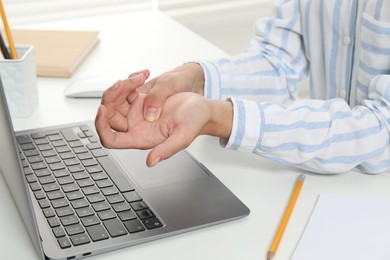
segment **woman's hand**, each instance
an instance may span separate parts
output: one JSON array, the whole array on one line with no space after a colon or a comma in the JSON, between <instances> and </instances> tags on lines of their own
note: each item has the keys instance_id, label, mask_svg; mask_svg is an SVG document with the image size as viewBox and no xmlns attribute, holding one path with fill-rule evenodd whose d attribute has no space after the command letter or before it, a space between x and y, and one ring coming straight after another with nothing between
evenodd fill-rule
<instances>
[{"instance_id":1,"label":"woman's hand","mask_svg":"<svg viewBox=\"0 0 390 260\"><path fill-rule=\"evenodd\" d=\"M232 106L230 102L226 101L216 101L208 100L201 96L193 93L186 92L169 96L163 106L161 114L158 120L151 122L145 120L143 114L143 109L145 105L147 95L138 93L135 89L136 84L131 84L127 81L120 82L106 91L104 95L96 117L95 124L102 143L106 148L121 148L152 149L147 158L147 165L150 167L184 149L189 146L196 137L200 135L205 134L228 138L230 134L232 122Z\"/></svg>"}]
</instances>

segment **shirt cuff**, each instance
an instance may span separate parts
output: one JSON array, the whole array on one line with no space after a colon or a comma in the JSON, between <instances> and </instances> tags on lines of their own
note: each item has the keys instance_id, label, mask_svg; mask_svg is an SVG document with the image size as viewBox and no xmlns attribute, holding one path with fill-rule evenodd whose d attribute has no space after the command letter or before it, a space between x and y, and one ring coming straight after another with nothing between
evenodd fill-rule
<instances>
[{"instance_id":1,"label":"shirt cuff","mask_svg":"<svg viewBox=\"0 0 390 260\"><path fill-rule=\"evenodd\" d=\"M204 72L204 76L205 80L204 85L204 95L206 98L220 100L221 98L221 80L219 72L213 62L202 60L204 61L194 61L196 62L201 66Z\"/></svg>"},{"instance_id":2,"label":"shirt cuff","mask_svg":"<svg viewBox=\"0 0 390 260\"><path fill-rule=\"evenodd\" d=\"M254 101L250 101L231 98L230 100L233 105L233 123L232 130L229 140L220 138L220 145L228 149L252 152L259 147L263 135L263 131L262 127L264 118L264 114L262 106Z\"/></svg>"}]
</instances>

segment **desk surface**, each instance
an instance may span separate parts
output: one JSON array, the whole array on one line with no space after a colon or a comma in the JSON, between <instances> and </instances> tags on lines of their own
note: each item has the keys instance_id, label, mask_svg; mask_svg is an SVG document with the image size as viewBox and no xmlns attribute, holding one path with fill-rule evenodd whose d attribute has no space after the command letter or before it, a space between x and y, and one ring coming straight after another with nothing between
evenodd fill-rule
<instances>
[{"instance_id":1,"label":"desk surface","mask_svg":"<svg viewBox=\"0 0 390 260\"><path fill-rule=\"evenodd\" d=\"M190 146L189 151L206 166L252 210L250 216L240 220L116 251L93 257L90 259L135 259L139 260L162 259L214 259L237 260L264 259L291 193L297 176L302 171L274 163L251 154L234 152L220 148L217 139L209 137L200 137ZM182 26L157 12L147 12L112 15L105 17L93 17L41 24L29 25L28 28L61 29L100 30L101 43L81 66L71 79L38 78L40 105L30 118L13 120L17 130L93 119L99 103L98 99L71 99L63 97L63 90L70 81L80 77L99 75L105 75L124 78L131 72L145 68L151 68L153 77L188 60L226 56L225 53ZM344 174L330 175L307 174L305 183L274 260L289 259L297 245L320 193L327 193L387 197L390 198L390 174L370 175L349 172ZM26 230L3 180L0 175L0 206L9 211L1 210L0 220L3 225L0 234L0 259L38 259Z\"/></svg>"}]
</instances>

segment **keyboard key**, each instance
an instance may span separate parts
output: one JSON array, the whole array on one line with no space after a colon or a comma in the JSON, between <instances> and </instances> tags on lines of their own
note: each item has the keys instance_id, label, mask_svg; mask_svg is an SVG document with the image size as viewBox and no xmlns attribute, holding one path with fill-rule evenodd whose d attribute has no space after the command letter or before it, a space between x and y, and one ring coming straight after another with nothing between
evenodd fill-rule
<instances>
[{"instance_id":1,"label":"keyboard key","mask_svg":"<svg viewBox=\"0 0 390 260\"><path fill-rule=\"evenodd\" d=\"M82 233L86 232L85 231L81 224L76 224L74 225L70 225L72 226L65 227L66 233L70 236Z\"/></svg>"},{"instance_id":2,"label":"keyboard key","mask_svg":"<svg viewBox=\"0 0 390 260\"><path fill-rule=\"evenodd\" d=\"M61 162L61 159L57 156L52 156L50 157L45 157L46 164L47 162L48 164Z\"/></svg>"},{"instance_id":3,"label":"keyboard key","mask_svg":"<svg viewBox=\"0 0 390 260\"><path fill-rule=\"evenodd\" d=\"M83 146L79 146L81 147L77 147L73 148L73 150L75 154L79 154L88 152L88 149Z\"/></svg>"},{"instance_id":4,"label":"keyboard key","mask_svg":"<svg viewBox=\"0 0 390 260\"><path fill-rule=\"evenodd\" d=\"M42 211L46 218L54 217L55 215L55 213L53 209L51 208L46 208L42 210Z\"/></svg>"},{"instance_id":5,"label":"keyboard key","mask_svg":"<svg viewBox=\"0 0 390 260\"><path fill-rule=\"evenodd\" d=\"M96 194L88 195L87 198L90 203L93 203L105 201L105 197L102 194L98 193Z\"/></svg>"},{"instance_id":6,"label":"keyboard key","mask_svg":"<svg viewBox=\"0 0 390 260\"><path fill-rule=\"evenodd\" d=\"M83 160L82 162L83 166L87 167L97 165L97 161L94 159L90 159L86 160Z\"/></svg>"},{"instance_id":7,"label":"keyboard key","mask_svg":"<svg viewBox=\"0 0 390 260\"><path fill-rule=\"evenodd\" d=\"M120 194L116 194L116 195L107 196L107 199L110 204L112 204L122 202L124 201L124 199Z\"/></svg>"},{"instance_id":8,"label":"keyboard key","mask_svg":"<svg viewBox=\"0 0 390 260\"><path fill-rule=\"evenodd\" d=\"M25 144L32 143L32 140L30 136L28 135L21 135L16 137L17 141L20 145Z\"/></svg>"},{"instance_id":9,"label":"keyboard key","mask_svg":"<svg viewBox=\"0 0 390 260\"><path fill-rule=\"evenodd\" d=\"M54 176L57 178L68 176L70 175L69 171L66 169L62 169L54 171L53 172Z\"/></svg>"},{"instance_id":10,"label":"keyboard key","mask_svg":"<svg viewBox=\"0 0 390 260\"><path fill-rule=\"evenodd\" d=\"M77 141L73 141L69 142L70 147L74 148L77 147L81 147L85 145L79 140L75 140Z\"/></svg>"},{"instance_id":11,"label":"keyboard key","mask_svg":"<svg viewBox=\"0 0 390 260\"><path fill-rule=\"evenodd\" d=\"M141 222L137 219L132 219L134 220L124 221L123 223L127 229L130 233L134 233L142 231L146 230L145 229Z\"/></svg>"},{"instance_id":12,"label":"keyboard key","mask_svg":"<svg viewBox=\"0 0 390 260\"><path fill-rule=\"evenodd\" d=\"M63 153L72 151L71 150L71 148L67 145L63 146L61 146L55 147L55 150L59 153Z\"/></svg>"},{"instance_id":13,"label":"keyboard key","mask_svg":"<svg viewBox=\"0 0 390 260\"><path fill-rule=\"evenodd\" d=\"M52 191L47 193L47 197L51 200L59 199L64 197L64 193L60 190L55 190L57 191Z\"/></svg>"},{"instance_id":14,"label":"keyboard key","mask_svg":"<svg viewBox=\"0 0 390 260\"><path fill-rule=\"evenodd\" d=\"M55 227L57 228L53 228L52 230L56 238L63 237L66 235L66 234L63 228L61 227Z\"/></svg>"},{"instance_id":15,"label":"keyboard key","mask_svg":"<svg viewBox=\"0 0 390 260\"><path fill-rule=\"evenodd\" d=\"M50 183L52 184L47 184L42 186L44 191L47 192L48 192L60 189L60 186L56 183Z\"/></svg>"},{"instance_id":16,"label":"keyboard key","mask_svg":"<svg viewBox=\"0 0 390 260\"><path fill-rule=\"evenodd\" d=\"M64 162L66 166L78 165L80 162L77 158L70 158L68 159L64 159Z\"/></svg>"},{"instance_id":17,"label":"keyboard key","mask_svg":"<svg viewBox=\"0 0 390 260\"><path fill-rule=\"evenodd\" d=\"M64 163L60 162L56 163L49 164L49 168L53 171L63 169L65 169L65 167Z\"/></svg>"},{"instance_id":18,"label":"keyboard key","mask_svg":"<svg viewBox=\"0 0 390 260\"><path fill-rule=\"evenodd\" d=\"M82 190L85 195L89 195L99 193L100 190L94 185L92 186L90 186L82 188Z\"/></svg>"},{"instance_id":19,"label":"keyboard key","mask_svg":"<svg viewBox=\"0 0 390 260\"><path fill-rule=\"evenodd\" d=\"M67 216L60 218L60 220L63 226L67 226L79 223L79 221L78 217L74 215L69 215L71 216Z\"/></svg>"},{"instance_id":20,"label":"keyboard key","mask_svg":"<svg viewBox=\"0 0 390 260\"><path fill-rule=\"evenodd\" d=\"M93 225L95 226L87 227L86 229L92 240L93 241L98 241L110 238L108 234L102 225Z\"/></svg>"},{"instance_id":21,"label":"keyboard key","mask_svg":"<svg viewBox=\"0 0 390 260\"><path fill-rule=\"evenodd\" d=\"M28 150L34 149L36 148L34 144L32 143L28 143L26 144L20 145L21 150L25 151Z\"/></svg>"},{"instance_id":22,"label":"keyboard key","mask_svg":"<svg viewBox=\"0 0 390 260\"><path fill-rule=\"evenodd\" d=\"M104 170L98 165L94 165L96 166L92 166L86 167L87 172L91 174L101 172Z\"/></svg>"},{"instance_id":23,"label":"keyboard key","mask_svg":"<svg viewBox=\"0 0 390 260\"><path fill-rule=\"evenodd\" d=\"M60 226L60 222L58 218L56 217L50 217L52 218L48 218L47 220L51 228L57 227Z\"/></svg>"},{"instance_id":24,"label":"keyboard key","mask_svg":"<svg viewBox=\"0 0 390 260\"><path fill-rule=\"evenodd\" d=\"M94 215L94 212L92 208L88 206L89 207L81 208L76 210L76 213L80 218Z\"/></svg>"},{"instance_id":25,"label":"keyboard key","mask_svg":"<svg viewBox=\"0 0 390 260\"><path fill-rule=\"evenodd\" d=\"M55 140L57 141L52 141L52 145L55 147L66 146L67 144L67 142L63 140Z\"/></svg>"},{"instance_id":26,"label":"keyboard key","mask_svg":"<svg viewBox=\"0 0 390 260\"><path fill-rule=\"evenodd\" d=\"M95 158L106 156L107 156L107 152L105 150L101 149L95 149L90 151L92 152L92 153Z\"/></svg>"},{"instance_id":27,"label":"keyboard key","mask_svg":"<svg viewBox=\"0 0 390 260\"><path fill-rule=\"evenodd\" d=\"M33 163L41 162L43 161L43 157L39 155L37 155L33 156L27 157L27 159L30 164Z\"/></svg>"},{"instance_id":28,"label":"keyboard key","mask_svg":"<svg viewBox=\"0 0 390 260\"><path fill-rule=\"evenodd\" d=\"M133 211L129 210L121 212L118 213L119 218L123 221L134 219L136 219L137 218L135 213Z\"/></svg>"},{"instance_id":29,"label":"keyboard key","mask_svg":"<svg viewBox=\"0 0 390 260\"><path fill-rule=\"evenodd\" d=\"M72 174L74 179L77 180L84 179L89 177L89 173L88 175L85 171L79 171L81 172L76 172Z\"/></svg>"},{"instance_id":30,"label":"keyboard key","mask_svg":"<svg viewBox=\"0 0 390 260\"><path fill-rule=\"evenodd\" d=\"M45 144L37 145L37 148L42 152L43 156L47 156L45 155L45 151L49 151L47 152L50 153L54 155L55 154L57 154L53 149L52 145L49 143L47 144Z\"/></svg>"},{"instance_id":31,"label":"keyboard key","mask_svg":"<svg viewBox=\"0 0 390 260\"><path fill-rule=\"evenodd\" d=\"M43 157L49 157L57 155L57 154L53 149L49 149L43 150L40 149L41 153Z\"/></svg>"},{"instance_id":32,"label":"keyboard key","mask_svg":"<svg viewBox=\"0 0 390 260\"><path fill-rule=\"evenodd\" d=\"M95 225L100 223L99 219L94 215L92 216L90 216L82 218L81 219L82 224L86 227Z\"/></svg>"},{"instance_id":33,"label":"keyboard key","mask_svg":"<svg viewBox=\"0 0 390 260\"><path fill-rule=\"evenodd\" d=\"M90 143L86 145L88 149L92 150L102 148L102 146L98 143Z\"/></svg>"},{"instance_id":34,"label":"keyboard key","mask_svg":"<svg viewBox=\"0 0 390 260\"><path fill-rule=\"evenodd\" d=\"M46 198L46 196L45 192L44 192L41 190L37 191L35 191L34 194L35 198L38 200Z\"/></svg>"},{"instance_id":35,"label":"keyboard key","mask_svg":"<svg viewBox=\"0 0 390 260\"><path fill-rule=\"evenodd\" d=\"M44 144L48 144L50 142L45 138L39 138L34 140L35 144L39 146L40 145Z\"/></svg>"},{"instance_id":36,"label":"keyboard key","mask_svg":"<svg viewBox=\"0 0 390 260\"><path fill-rule=\"evenodd\" d=\"M116 218L116 213L115 215L114 211L110 210L104 210L106 211L101 211L97 213L99 218L101 218L99 219L103 221L106 220Z\"/></svg>"},{"instance_id":37,"label":"keyboard key","mask_svg":"<svg viewBox=\"0 0 390 260\"><path fill-rule=\"evenodd\" d=\"M144 209L146 210L141 210L136 212L138 216L141 220L143 220L154 217L155 216L153 212L149 209Z\"/></svg>"},{"instance_id":38,"label":"keyboard key","mask_svg":"<svg viewBox=\"0 0 390 260\"><path fill-rule=\"evenodd\" d=\"M77 154L77 157L81 160L89 159L93 158L93 157L90 152L84 152L86 153L81 153Z\"/></svg>"},{"instance_id":39,"label":"keyboard key","mask_svg":"<svg viewBox=\"0 0 390 260\"><path fill-rule=\"evenodd\" d=\"M66 195L68 199L68 200L72 201L73 200L82 199L84 196L81 191L72 191L74 192L70 192L66 194Z\"/></svg>"},{"instance_id":40,"label":"keyboard key","mask_svg":"<svg viewBox=\"0 0 390 260\"><path fill-rule=\"evenodd\" d=\"M106 196L111 195L118 194L119 192L116 187L106 187L108 188L104 188L101 190L104 195Z\"/></svg>"},{"instance_id":41,"label":"keyboard key","mask_svg":"<svg viewBox=\"0 0 390 260\"><path fill-rule=\"evenodd\" d=\"M74 184L67 184L62 186L62 188L65 193L79 190L79 188L77 184L73 183Z\"/></svg>"},{"instance_id":42,"label":"keyboard key","mask_svg":"<svg viewBox=\"0 0 390 260\"><path fill-rule=\"evenodd\" d=\"M100 202L92 204L93 209L96 211L96 212L105 210L110 209L110 205L105 201L101 202Z\"/></svg>"},{"instance_id":43,"label":"keyboard key","mask_svg":"<svg viewBox=\"0 0 390 260\"><path fill-rule=\"evenodd\" d=\"M153 229L158 228L163 226L159 219L155 218L152 218L148 219L143 221L143 222L146 228L149 229Z\"/></svg>"},{"instance_id":44,"label":"keyboard key","mask_svg":"<svg viewBox=\"0 0 390 260\"><path fill-rule=\"evenodd\" d=\"M73 152L69 151L65 152L60 153L60 157L64 160L75 158L75 156Z\"/></svg>"},{"instance_id":45,"label":"keyboard key","mask_svg":"<svg viewBox=\"0 0 390 260\"><path fill-rule=\"evenodd\" d=\"M49 169L45 168L46 169L43 169L35 171L36 176L38 177L42 177L51 175L51 171Z\"/></svg>"},{"instance_id":46,"label":"keyboard key","mask_svg":"<svg viewBox=\"0 0 390 260\"><path fill-rule=\"evenodd\" d=\"M34 171L47 168L47 164L44 162L37 162L39 163L35 163L31 164L31 167Z\"/></svg>"},{"instance_id":47,"label":"keyboard key","mask_svg":"<svg viewBox=\"0 0 390 260\"><path fill-rule=\"evenodd\" d=\"M95 181L103 180L108 178L108 176L103 172L97 172L99 173L95 173L91 174L92 179Z\"/></svg>"},{"instance_id":48,"label":"keyboard key","mask_svg":"<svg viewBox=\"0 0 390 260\"><path fill-rule=\"evenodd\" d=\"M120 236L125 235L129 232L126 231L126 229L118 219L112 219L103 222L104 225L108 231L111 237L116 237Z\"/></svg>"},{"instance_id":49,"label":"keyboard key","mask_svg":"<svg viewBox=\"0 0 390 260\"><path fill-rule=\"evenodd\" d=\"M90 243L90 240L87 234L86 233L82 233L82 234L75 235L70 237L71 241L74 246L76 246L84 244Z\"/></svg>"},{"instance_id":50,"label":"keyboard key","mask_svg":"<svg viewBox=\"0 0 390 260\"><path fill-rule=\"evenodd\" d=\"M58 183L61 185L69 184L74 182L73 178L70 176L65 176L67 177L63 177L57 178Z\"/></svg>"},{"instance_id":51,"label":"keyboard key","mask_svg":"<svg viewBox=\"0 0 390 260\"><path fill-rule=\"evenodd\" d=\"M41 187L39 183L37 182L32 182L34 183L29 183L29 185L32 191L36 191L41 190Z\"/></svg>"},{"instance_id":52,"label":"keyboard key","mask_svg":"<svg viewBox=\"0 0 390 260\"><path fill-rule=\"evenodd\" d=\"M57 209L56 208L56 213L58 217L62 217L67 216L75 214L74 213L73 209L70 207L65 207Z\"/></svg>"},{"instance_id":53,"label":"keyboard key","mask_svg":"<svg viewBox=\"0 0 390 260\"><path fill-rule=\"evenodd\" d=\"M139 194L135 191L133 191L129 192L123 193L123 195L128 202L133 202L142 200L142 199Z\"/></svg>"},{"instance_id":54,"label":"keyboard key","mask_svg":"<svg viewBox=\"0 0 390 260\"><path fill-rule=\"evenodd\" d=\"M113 162L110 157L106 156L105 157L101 157L97 158L98 161L105 171L110 177L111 179L115 184L118 189L122 192L130 191L134 190L134 188L132 184L125 177L118 167Z\"/></svg>"},{"instance_id":55,"label":"keyboard key","mask_svg":"<svg viewBox=\"0 0 390 260\"><path fill-rule=\"evenodd\" d=\"M73 208L76 209L85 207L89 206L89 203L85 200L87 199L82 198L84 199L75 200L70 202Z\"/></svg>"},{"instance_id":56,"label":"keyboard key","mask_svg":"<svg viewBox=\"0 0 390 260\"><path fill-rule=\"evenodd\" d=\"M85 187L94 185L94 183L90 178L86 178L86 179L77 180L77 184L78 184L80 188L84 188Z\"/></svg>"},{"instance_id":57,"label":"keyboard key","mask_svg":"<svg viewBox=\"0 0 390 260\"><path fill-rule=\"evenodd\" d=\"M68 238L66 237L60 237L62 238L58 238L57 240L59 244L59 246L63 249L72 247L71 246L71 244Z\"/></svg>"},{"instance_id":58,"label":"keyboard key","mask_svg":"<svg viewBox=\"0 0 390 260\"><path fill-rule=\"evenodd\" d=\"M113 184L111 180L107 179L103 180L96 181L96 185L100 188L102 189L103 188L109 187L113 186Z\"/></svg>"},{"instance_id":59,"label":"keyboard key","mask_svg":"<svg viewBox=\"0 0 390 260\"><path fill-rule=\"evenodd\" d=\"M39 155L39 153L37 149L32 149L30 150L24 151L24 154L26 157Z\"/></svg>"},{"instance_id":60,"label":"keyboard key","mask_svg":"<svg viewBox=\"0 0 390 260\"><path fill-rule=\"evenodd\" d=\"M80 172L84 172L84 167L82 165L78 164L79 165L73 165L68 167L68 170L72 173Z\"/></svg>"},{"instance_id":61,"label":"keyboard key","mask_svg":"<svg viewBox=\"0 0 390 260\"><path fill-rule=\"evenodd\" d=\"M112 205L112 209L113 208L115 212L119 212L123 211L130 210L130 206L125 202L120 202L122 203L117 203Z\"/></svg>"},{"instance_id":62,"label":"keyboard key","mask_svg":"<svg viewBox=\"0 0 390 260\"><path fill-rule=\"evenodd\" d=\"M39 200L38 202L41 208L42 209L47 208L51 206L50 202L46 199L41 199L43 200Z\"/></svg>"},{"instance_id":63,"label":"keyboard key","mask_svg":"<svg viewBox=\"0 0 390 260\"><path fill-rule=\"evenodd\" d=\"M56 209L62 207L68 206L69 204L68 200L67 200L64 198L61 199L53 200L52 199L51 203L54 209Z\"/></svg>"},{"instance_id":64,"label":"keyboard key","mask_svg":"<svg viewBox=\"0 0 390 260\"><path fill-rule=\"evenodd\" d=\"M63 128L65 129L60 129L61 134L62 134L66 141L71 142L71 141L75 141L79 140L79 137L78 136L73 129L74 128Z\"/></svg>"},{"instance_id":65,"label":"keyboard key","mask_svg":"<svg viewBox=\"0 0 390 260\"><path fill-rule=\"evenodd\" d=\"M62 136L61 135L56 133L57 134L55 134L48 136L48 139L53 142L53 141L62 140L63 140Z\"/></svg>"},{"instance_id":66,"label":"keyboard key","mask_svg":"<svg viewBox=\"0 0 390 260\"><path fill-rule=\"evenodd\" d=\"M131 207L136 211L146 209L148 208L148 205L143 201L140 201L136 202L130 203Z\"/></svg>"},{"instance_id":67,"label":"keyboard key","mask_svg":"<svg viewBox=\"0 0 390 260\"><path fill-rule=\"evenodd\" d=\"M54 177L50 175L51 176L47 176L41 177L39 179L40 184L43 185L53 183L55 182L55 178Z\"/></svg>"}]
</instances>

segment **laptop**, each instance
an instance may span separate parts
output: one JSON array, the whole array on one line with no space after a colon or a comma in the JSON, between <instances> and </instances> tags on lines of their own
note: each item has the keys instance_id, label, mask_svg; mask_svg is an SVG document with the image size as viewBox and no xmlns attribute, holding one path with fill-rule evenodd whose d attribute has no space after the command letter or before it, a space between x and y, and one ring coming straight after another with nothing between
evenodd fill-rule
<instances>
[{"instance_id":1,"label":"laptop","mask_svg":"<svg viewBox=\"0 0 390 260\"><path fill-rule=\"evenodd\" d=\"M23 131L14 132L7 105L4 89L0 81L0 148L7 152L0 157L0 169L38 253L41 259L79 259L146 242L249 216L249 209L203 165L196 160L188 151L183 151L152 168L147 168L145 164L147 151L137 150L108 150L101 146L92 121Z\"/></svg>"}]
</instances>

